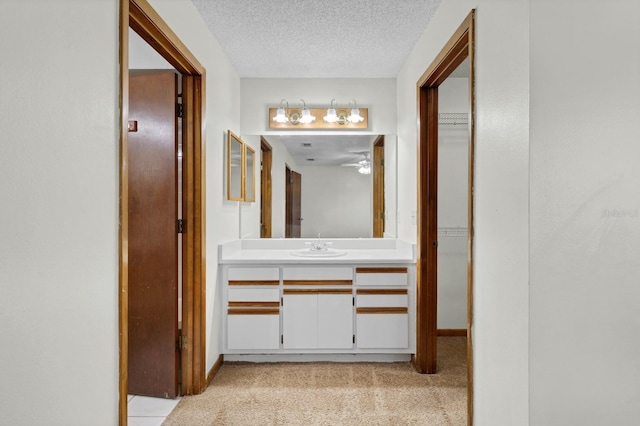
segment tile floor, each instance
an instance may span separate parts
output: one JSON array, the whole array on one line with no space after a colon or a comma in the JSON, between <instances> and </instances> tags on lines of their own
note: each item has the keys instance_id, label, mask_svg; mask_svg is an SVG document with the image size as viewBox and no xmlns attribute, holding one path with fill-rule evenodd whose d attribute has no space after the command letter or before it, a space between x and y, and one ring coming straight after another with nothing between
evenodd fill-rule
<instances>
[{"instance_id":1,"label":"tile floor","mask_svg":"<svg viewBox=\"0 0 640 426\"><path fill-rule=\"evenodd\" d=\"M170 399L156 398L132 395L128 395L128 426L160 426L167 417L179 402L180 398L174 400Z\"/></svg>"}]
</instances>

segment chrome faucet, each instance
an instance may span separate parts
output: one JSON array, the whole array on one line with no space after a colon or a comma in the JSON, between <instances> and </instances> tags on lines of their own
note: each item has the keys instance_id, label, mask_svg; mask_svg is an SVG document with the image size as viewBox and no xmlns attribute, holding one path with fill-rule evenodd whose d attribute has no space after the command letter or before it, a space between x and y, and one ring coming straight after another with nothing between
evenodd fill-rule
<instances>
[{"instance_id":1,"label":"chrome faucet","mask_svg":"<svg viewBox=\"0 0 640 426\"><path fill-rule=\"evenodd\" d=\"M320 237L320 233L318 233L317 240L317 242L305 242L305 245L311 245L310 251L324 251L328 250L328 246L333 244L330 242L321 242Z\"/></svg>"}]
</instances>

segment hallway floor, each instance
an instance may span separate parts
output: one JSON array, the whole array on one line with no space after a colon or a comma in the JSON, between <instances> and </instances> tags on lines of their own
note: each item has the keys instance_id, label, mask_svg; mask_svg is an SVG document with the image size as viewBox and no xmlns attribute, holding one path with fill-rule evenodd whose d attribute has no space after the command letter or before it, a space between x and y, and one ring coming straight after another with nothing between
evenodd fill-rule
<instances>
[{"instance_id":1,"label":"hallway floor","mask_svg":"<svg viewBox=\"0 0 640 426\"><path fill-rule=\"evenodd\" d=\"M175 399L176 400L133 395L128 395L128 426L159 426L165 421L166 417L170 414L180 401L180 397Z\"/></svg>"}]
</instances>

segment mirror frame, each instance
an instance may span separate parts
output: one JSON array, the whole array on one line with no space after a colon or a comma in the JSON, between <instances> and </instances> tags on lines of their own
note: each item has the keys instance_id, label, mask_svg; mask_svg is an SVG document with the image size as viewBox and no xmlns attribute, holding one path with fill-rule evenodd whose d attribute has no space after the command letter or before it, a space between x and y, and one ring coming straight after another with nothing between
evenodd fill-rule
<instances>
[{"instance_id":1,"label":"mirror frame","mask_svg":"<svg viewBox=\"0 0 640 426\"><path fill-rule=\"evenodd\" d=\"M227 137L227 199L233 201L244 201L244 178L245 170L244 157L245 153L244 147L245 145L241 139L230 130L228 130ZM237 186L239 187L240 191L239 197L232 193L232 171L231 163L232 159L232 147L235 143L240 144L240 152L241 156L240 163L240 181Z\"/></svg>"},{"instance_id":2,"label":"mirror frame","mask_svg":"<svg viewBox=\"0 0 640 426\"><path fill-rule=\"evenodd\" d=\"M247 144L244 144L243 161L243 197L245 202L255 202L256 198L256 176L255 172L256 166L256 159L255 150ZM252 185L249 187L249 182Z\"/></svg>"}]
</instances>

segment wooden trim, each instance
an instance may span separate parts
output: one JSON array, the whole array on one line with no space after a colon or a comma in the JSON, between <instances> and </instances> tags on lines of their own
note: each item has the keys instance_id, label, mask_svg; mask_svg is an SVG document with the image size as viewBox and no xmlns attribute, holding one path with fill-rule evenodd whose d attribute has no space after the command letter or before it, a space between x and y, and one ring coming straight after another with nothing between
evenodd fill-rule
<instances>
[{"instance_id":1,"label":"wooden trim","mask_svg":"<svg viewBox=\"0 0 640 426\"><path fill-rule=\"evenodd\" d=\"M417 330L423 330L418 332L416 339L416 359L418 363L416 367L419 372L432 374L436 373L437 348L437 244L438 144L438 86L418 88L420 127L419 132L420 142L418 148L419 169L418 194L418 240L417 247L418 257L416 272L418 286L416 291L417 309Z\"/></svg>"},{"instance_id":2,"label":"wooden trim","mask_svg":"<svg viewBox=\"0 0 640 426\"><path fill-rule=\"evenodd\" d=\"M209 371L206 377L206 386L208 386L217 374L222 366L224 362L224 355L222 354L221 353L212 367Z\"/></svg>"},{"instance_id":3,"label":"wooden trim","mask_svg":"<svg viewBox=\"0 0 640 426\"><path fill-rule=\"evenodd\" d=\"M385 140L384 135L379 135L373 145L372 171L373 181L373 209L372 213L373 219L373 225L372 234L373 238L380 238L384 237L385 221L384 172L385 150Z\"/></svg>"},{"instance_id":4,"label":"wooden trim","mask_svg":"<svg viewBox=\"0 0 640 426\"><path fill-rule=\"evenodd\" d=\"M363 307L359 308L356 308L356 314L408 314L408 308L404 307Z\"/></svg>"},{"instance_id":5,"label":"wooden trim","mask_svg":"<svg viewBox=\"0 0 640 426\"><path fill-rule=\"evenodd\" d=\"M276 301L274 302L268 301L229 301L228 304L229 307L279 307L281 302Z\"/></svg>"},{"instance_id":6,"label":"wooden trim","mask_svg":"<svg viewBox=\"0 0 640 426\"><path fill-rule=\"evenodd\" d=\"M409 268L404 267L358 267L356 269L356 273L407 273Z\"/></svg>"},{"instance_id":7,"label":"wooden trim","mask_svg":"<svg viewBox=\"0 0 640 426\"><path fill-rule=\"evenodd\" d=\"M475 148L475 45L475 9L473 9L467 19L469 27L468 33L469 79L469 93L470 105L468 163L468 242L467 250L468 252L467 271L467 394L467 422L468 426L472 426L474 417L474 383L473 379L474 375L473 370L474 365L473 358L473 317L474 307L473 303L474 287L474 277L473 273L474 251L474 206Z\"/></svg>"},{"instance_id":8,"label":"wooden trim","mask_svg":"<svg viewBox=\"0 0 640 426\"><path fill-rule=\"evenodd\" d=\"M442 336L451 337L466 337L467 335L467 329L438 329L436 334L440 337Z\"/></svg>"},{"instance_id":9,"label":"wooden trim","mask_svg":"<svg viewBox=\"0 0 640 426\"><path fill-rule=\"evenodd\" d=\"M120 0L119 44L119 72L120 84L119 99L120 117L119 164L119 234L118 257L119 261L118 284L118 318L119 340L119 384L118 421L120 426L126 426L128 422L128 291L128 201L128 154L129 74L129 2L125 0Z\"/></svg>"},{"instance_id":10,"label":"wooden trim","mask_svg":"<svg viewBox=\"0 0 640 426\"><path fill-rule=\"evenodd\" d=\"M203 117L205 92L203 76L183 75L183 102L185 111L183 121L183 218L186 222L186 231L183 236L183 332L193 344L189 345L183 353L182 378L181 389L183 395L202 393L206 385L206 358L205 352L206 332L205 328L206 314L206 286L205 282L206 270L206 255L205 242L206 236L204 203L205 193L205 172L204 139L202 135L204 131Z\"/></svg>"},{"instance_id":11,"label":"wooden trim","mask_svg":"<svg viewBox=\"0 0 640 426\"><path fill-rule=\"evenodd\" d=\"M284 295L299 294L352 294L352 289L284 289L283 292Z\"/></svg>"},{"instance_id":12,"label":"wooden trim","mask_svg":"<svg viewBox=\"0 0 640 426\"><path fill-rule=\"evenodd\" d=\"M292 227L293 223L292 204L291 200L292 192L291 176L292 172L291 168L285 163L285 238L292 238Z\"/></svg>"},{"instance_id":13,"label":"wooden trim","mask_svg":"<svg viewBox=\"0 0 640 426\"><path fill-rule=\"evenodd\" d=\"M279 308L229 308L227 312L228 315L279 315Z\"/></svg>"},{"instance_id":14,"label":"wooden trim","mask_svg":"<svg viewBox=\"0 0 640 426\"><path fill-rule=\"evenodd\" d=\"M150 5L146 0L129 0L129 26L137 33L153 48L165 59L181 73L191 75L200 75L204 74L204 68L190 51L186 47L160 16Z\"/></svg>"},{"instance_id":15,"label":"wooden trim","mask_svg":"<svg viewBox=\"0 0 640 426\"><path fill-rule=\"evenodd\" d=\"M283 280L283 285L337 285L335 286L342 285L352 285L352 280Z\"/></svg>"},{"instance_id":16,"label":"wooden trim","mask_svg":"<svg viewBox=\"0 0 640 426\"><path fill-rule=\"evenodd\" d=\"M191 95L194 80L183 75L182 82L183 102L185 114L189 117L183 117L183 197L182 216L185 221L187 231L182 235L183 248L182 256L183 262L182 266L183 298L182 334L187 336L188 340L193 341L194 317L193 307L194 303L194 293L191 287L194 277L195 270L193 250L194 240L194 233L189 231L193 226L193 212L194 196L190 190L189 183L193 182L195 173L193 161L193 137L194 129L189 124L193 100ZM181 393L192 394L193 382L193 345L188 345L181 355Z\"/></svg>"},{"instance_id":17,"label":"wooden trim","mask_svg":"<svg viewBox=\"0 0 640 426\"><path fill-rule=\"evenodd\" d=\"M279 286L279 280L229 280L228 283L229 286Z\"/></svg>"},{"instance_id":18,"label":"wooden trim","mask_svg":"<svg viewBox=\"0 0 640 426\"><path fill-rule=\"evenodd\" d=\"M362 295L407 295L409 290L405 289L357 289L355 294Z\"/></svg>"},{"instance_id":19,"label":"wooden trim","mask_svg":"<svg viewBox=\"0 0 640 426\"><path fill-rule=\"evenodd\" d=\"M418 87L437 87L442 83L469 54L469 31L472 25L474 18L475 9L473 9L467 17L463 21L451 37L417 82Z\"/></svg>"},{"instance_id":20,"label":"wooden trim","mask_svg":"<svg viewBox=\"0 0 640 426\"><path fill-rule=\"evenodd\" d=\"M475 9L473 9L458 28L417 82L418 139L418 224L416 278L416 308L417 312L416 335L416 352L412 358L412 362L417 371L423 373L435 373L437 346L437 208L437 88L465 58L469 57L470 66L469 89L470 96L468 190L468 230L467 295L467 425L473 426L473 310L473 274L474 204L473 196L474 174L475 120L475 52L474 48L475 36Z\"/></svg>"},{"instance_id":21,"label":"wooden trim","mask_svg":"<svg viewBox=\"0 0 640 426\"><path fill-rule=\"evenodd\" d=\"M272 153L272 146L261 136L261 232L261 238L272 238Z\"/></svg>"},{"instance_id":22,"label":"wooden trim","mask_svg":"<svg viewBox=\"0 0 640 426\"><path fill-rule=\"evenodd\" d=\"M309 108L311 114L317 118L313 122L305 124L302 123L294 124L290 122L282 123L277 123L272 119L276 114L278 108L269 108L269 116L268 120L270 129L288 129L293 130L316 129L333 129L337 130L364 129L368 128L368 108L364 108L358 107L360 111L360 116L364 118L363 122L355 123L346 122L342 124L325 122L322 117L326 114L327 108ZM342 112L346 116L348 116L351 108L336 108L336 112L340 116ZM300 114L302 109L294 107L286 109L287 114L295 113Z\"/></svg>"}]
</instances>

